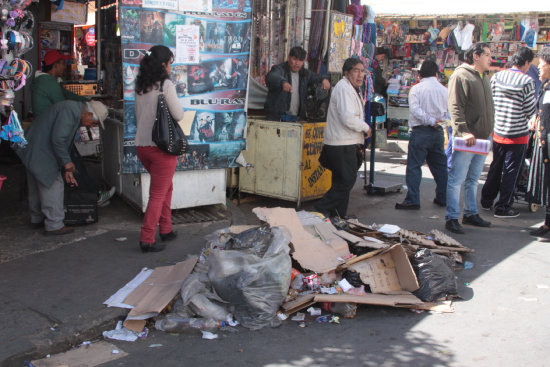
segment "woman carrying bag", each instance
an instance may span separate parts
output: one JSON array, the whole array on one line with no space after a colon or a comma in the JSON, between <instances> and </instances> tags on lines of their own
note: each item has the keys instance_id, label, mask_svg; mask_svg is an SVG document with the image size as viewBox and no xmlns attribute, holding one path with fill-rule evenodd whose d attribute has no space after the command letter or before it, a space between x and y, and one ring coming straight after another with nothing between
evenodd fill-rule
<instances>
[{"instance_id":1,"label":"woman carrying bag","mask_svg":"<svg viewBox=\"0 0 550 367\"><path fill-rule=\"evenodd\" d=\"M178 122L185 116L181 105L178 100L175 87L169 78L174 55L168 47L157 45L151 48L141 61L136 83L135 109L137 124L137 131L135 141L138 156L151 177L148 202L142 226L139 244L142 252L158 252L164 249L166 245L156 243L155 238L157 227L159 227L160 239L164 242L175 239L178 234L172 229L171 210L171 203L173 187L172 182L177 162L177 156L165 152L158 148L152 139L152 133L157 111L158 96L162 87L168 109L173 118Z\"/></svg>"}]
</instances>

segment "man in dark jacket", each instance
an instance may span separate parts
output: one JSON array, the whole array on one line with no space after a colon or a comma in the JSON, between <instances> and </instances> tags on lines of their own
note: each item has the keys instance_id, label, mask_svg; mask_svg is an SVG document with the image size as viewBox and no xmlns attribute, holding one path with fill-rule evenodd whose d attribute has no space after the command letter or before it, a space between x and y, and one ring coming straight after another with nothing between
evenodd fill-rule
<instances>
[{"instance_id":1,"label":"man in dark jacket","mask_svg":"<svg viewBox=\"0 0 550 367\"><path fill-rule=\"evenodd\" d=\"M487 44L481 43L475 43L465 54L466 62L455 69L450 78L448 86L449 94L448 103L453 129L453 144L457 142L457 138L462 138L468 147L475 145L477 139L488 139L493 131L494 119L494 107L489 78L487 74L491 63L491 52ZM485 155L455 149L453 145L452 160L452 166L448 174L447 195L446 229L454 233L464 233L463 228L458 221L460 214L460 196L461 186L464 185L464 210L462 223L480 227L489 227L491 223L482 219L478 214L476 197L478 180L483 168L486 157Z\"/></svg>"},{"instance_id":2,"label":"man in dark jacket","mask_svg":"<svg viewBox=\"0 0 550 367\"><path fill-rule=\"evenodd\" d=\"M71 233L74 229L64 226L64 181L71 185L78 185L75 175L76 167L71 158L70 151L78 130L79 126L92 127L103 122L108 113L107 108L100 102L94 101L85 103L73 101L62 101L54 105L38 116L25 133L28 142L26 146L16 148L16 152L26 168L29 193L29 203L31 218L31 225L36 228L45 227L45 234L58 235Z\"/></svg>"},{"instance_id":3,"label":"man in dark jacket","mask_svg":"<svg viewBox=\"0 0 550 367\"><path fill-rule=\"evenodd\" d=\"M297 121L299 118L306 119L306 114L305 102L307 97L307 91L309 86L322 82L322 88L326 90L330 89L330 80L325 76L317 75L311 71L303 68L305 58L307 53L303 48L296 46L290 50L287 62L273 66L266 77L266 85L269 89L264 108L268 119L276 121Z\"/></svg>"}]
</instances>

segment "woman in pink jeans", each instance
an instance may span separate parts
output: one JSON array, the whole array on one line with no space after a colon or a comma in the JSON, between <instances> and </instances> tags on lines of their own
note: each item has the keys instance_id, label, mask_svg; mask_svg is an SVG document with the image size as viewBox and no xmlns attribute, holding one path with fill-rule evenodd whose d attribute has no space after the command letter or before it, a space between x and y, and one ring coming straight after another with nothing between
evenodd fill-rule
<instances>
[{"instance_id":1,"label":"woman in pink jeans","mask_svg":"<svg viewBox=\"0 0 550 367\"><path fill-rule=\"evenodd\" d=\"M152 140L152 130L156 115L158 98L161 84L171 116L178 121L182 119L184 114L182 107L177 98L175 86L169 79L171 68L174 56L170 49L160 44L152 47L140 63L140 67L136 82L135 108L137 124L137 131L135 141L138 156L151 177L148 203L141 230L140 245L142 252L156 252L161 251L165 248L165 244L157 244L155 238L157 227L159 227L160 239L164 242L175 239L178 234L172 229L171 212L171 202L173 187L172 181L177 162L177 156L166 153L159 149Z\"/></svg>"}]
</instances>

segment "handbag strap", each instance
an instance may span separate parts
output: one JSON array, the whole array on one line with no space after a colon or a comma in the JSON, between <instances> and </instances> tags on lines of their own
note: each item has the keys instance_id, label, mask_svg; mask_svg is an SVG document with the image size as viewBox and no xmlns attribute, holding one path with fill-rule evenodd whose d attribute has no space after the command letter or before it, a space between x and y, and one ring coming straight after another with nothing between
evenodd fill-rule
<instances>
[{"instance_id":1,"label":"handbag strap","mask_svg":"<svg viewBox=\"0 0 550 367\"><path fill-rule=\"evenodd\" d=\"M159 93L162 94L163 94L163 85L166 79L160 82L160 84Z\"/></svg>"}]
</instances>

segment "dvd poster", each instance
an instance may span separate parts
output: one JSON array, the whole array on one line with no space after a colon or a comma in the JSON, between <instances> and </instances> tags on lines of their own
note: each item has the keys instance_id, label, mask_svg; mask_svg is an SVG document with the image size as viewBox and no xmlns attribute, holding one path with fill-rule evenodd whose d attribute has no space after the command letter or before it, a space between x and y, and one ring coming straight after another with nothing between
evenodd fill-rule
<instances>
[{"instance_id":1,"label":"dvd poster","mask_svg":"<svg viewBox=\"0 0 550 367\"><path fill-rule=\"evenodd\" d=\"M234 167L236 158L245 147L246 112L245 107L249 62L251 30L251 0L198 0L186 2L185 9L173 10L174 5L163 7L150 7L151 1L131 0L122 0L119 19L123 54L122 74L124 83L124 136L123 173L139 173L145 171L138 158L134 140L139 127L135 113L135 83L139 73L139 63L152 46L159 44L169 47L175 55L170 77L176 87L176 92L185 115L184 120L180 122L190 142L190 151L178 158L177 170L195 170ZM186 34L182 35L182 30L186 30ZM189 37L189 33L197 36Z\"/></svg>"}]
</instances>

